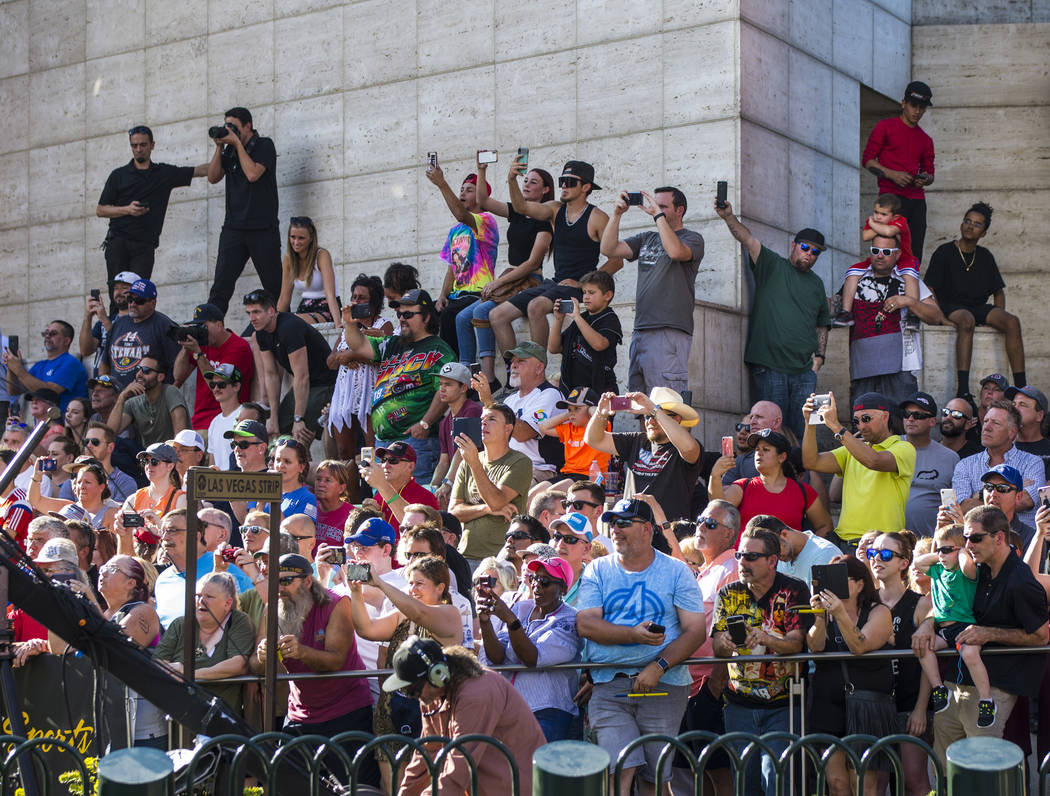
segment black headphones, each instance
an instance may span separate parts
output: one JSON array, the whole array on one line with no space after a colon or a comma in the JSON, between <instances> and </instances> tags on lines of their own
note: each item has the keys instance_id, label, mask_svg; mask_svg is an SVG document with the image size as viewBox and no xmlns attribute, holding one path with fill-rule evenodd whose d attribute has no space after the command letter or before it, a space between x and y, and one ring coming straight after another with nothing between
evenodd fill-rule
<instances>
[{"instance_id":1,"label":"black headphones","mask_svg":"<svg viewBox=\"0 0 1050 796\"><path fill-rule=\"evenodd\" d=\"M411 640L411 645L409 649L409 653L419 658L427 667L425 677L430 684L437 688L444 688L451 682L451 673L444 652L440 653L440 658L434 659L428 651L426 642L417 636L413 636L405 640ZM431 643L436 645L436 641Z\"/></svg>"}]
</instances>

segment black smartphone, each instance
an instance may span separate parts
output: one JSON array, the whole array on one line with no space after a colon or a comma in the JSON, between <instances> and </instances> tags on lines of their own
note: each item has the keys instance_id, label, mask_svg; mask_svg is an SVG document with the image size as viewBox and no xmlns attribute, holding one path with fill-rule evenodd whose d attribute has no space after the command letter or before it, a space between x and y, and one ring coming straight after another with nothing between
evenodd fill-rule
<instances>
[{"instance_id":1,"label":"black smartphone","mask_svg":"<svg viewBox=\"0 0 1050 796\"><path fill-rule=\"evenodd\" d=\"M452 438L454 439L463 433L472 440L479 450L483 448L481 434L481 419L470 417L461 417L452 419Z\"/></svg>"},{"instance_id":2,"label":"black smartphone","mask_svg":"<svg viewBox=\"0 0 1050 796\"><path fill-rule=\"evenodd\" d=\"M641 206L643 203L643 196L641 192L626 192L626 201L628 206Z\"/></svg>"},{"instance_id":3,"label":"black smartphone","mask_svg":"<svg viewBox=\"0 0 1050 796\"><path fill-rule=\"evenodd\" d=\"M721 208L725 208L727 199L727 181L718 181L716 189L716 207Z\"/></svg>"},{"instance_id":4,"label":"black smartphone","mask_svg":"<svg viewBox=\"0 0 1050 796\"><path fill-rule=\"evenodd\" d=\"M97 301L101 300L100 299L100 289L91 289L90 294L91 298Z\"/></svg>"},{"instance_id":5,"label":"black smartphone","mask_svg":"<svg viewBox=\"0 0 1050 796\"><path fill-rule=\"evenodd\" d=\"M125 528L136 527L144 527L145 521L141 514L135 513L124 513L122 516L122 523Z\"/></svg>"},{"instance_id":6,"label":"black smartphone","mask_svg":"<svg viewBox=\"0 0 1050 796\"><path fill-rule=\"evenodd\" d=\"M847 565L843 562L833 564L815 565L811 566L811 578L814 593L826 590L830 591L842 600L849 599L848 578Z\"/></svg>"},{"instance_id":7,"label":"black smartphone","mask_svg":"<svg viewBox=\"0 0 1050 796\"><path fill-rule=\"evenodd\" d=\"M9 339L8 348L12 354L19 354L19 339L18 335L10 335L8 341Z\"/></svg>"},{"instance_id":8,"label":"black smartphone","mask_svg":"<svg viewBox=\"0 0 1050 796\"><path fill-rule=\"evenodd\" d=\"M43 457L38 460L38 469L42 472L52 472L56 470L56 459L49 457Z\"/></svg>"},{"instance_id":9,"label":"black smartphone","mask_svg":"<svg viewBox=\"0 0 1050 796\"><path fill-rule=\"evenodd\" d=\"M518 160L524 165L528 165L529 153L529 147L518 147Z\"/></svg>"},{"instance_id":10,"label":"black smartphone","mask_svg":"<svg viewBox=\"0 0 1050 796\"><path fill-rule=\"evenodd\" d=\"M482 371L482 367L480 363L471 363L468 365L472 378L481 374Z\"/></svg>"},{"instance_id":11,"label":"black smartphone","mask_svg":"<svg viewBox=\"0 0 1050 796\"><path fill-rule=\"evenodd\" d=\"M368 582L370 579L370 564L364 563L355 563L351 562L346 564L346 578L351 581Z\"/></svg>"},{"instance_id":12,"label":"black smartphone","mask_svg":"<svg viewBox=\"0 0 1050 796\"><path fill-rule=\"evenodd\" d=\"M345 547L339 546L333 546L326 551L326 559L329 564L336 565L340 565L345 564L347 559Z\"/></svg>"},{"instance_id":13,"label":"black smartphone","mask_svg":"<svg viewBox=\"0 0 1050 796\"><path fill-rule=\"evenodd\" d=\"M746 641L748 633L748 625L747 618L741 615L731 615L726 618L727 629L734 644L741 647Z\"/></svg>"},{"instance_id":14,"label":"black smartphone","mask_svg":"<svg viewBox=\"0 0 1050 796\"><path fill-rule=\"evenodd\" d=\"M659 624L651 621L648 627L649 632L656 634L661 634L666 632L665 626Z\"/></svg>"},{"instance_id":15,"label":"black smartphone","mask_svg":"<svg viewBox=\"0 0 1050 796\"><path fill-rule=\"evenodd\" d=\"M478 585L490 590L495 587L497 580L496 576L490 575L486 576L480 576L477 580Z\"/></svg>"},{"instance_id":16,"label":"black smartphone","mask_svg":"<svg viewBox=\"0 0 1050 796\"><path fill-rule=\"evenodd\" d=\"M366 320L371 317L372 313L370 305L362 303L360 304L354 303L356 304L351 304L351 318L358 320Z\"/></svg>"}]
</instances>

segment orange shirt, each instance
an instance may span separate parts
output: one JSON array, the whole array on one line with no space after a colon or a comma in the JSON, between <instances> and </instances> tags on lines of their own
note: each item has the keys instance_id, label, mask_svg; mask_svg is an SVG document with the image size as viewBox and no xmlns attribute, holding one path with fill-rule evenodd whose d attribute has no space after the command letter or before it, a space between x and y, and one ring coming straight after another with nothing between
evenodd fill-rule
<instances>
[{"instance_id":1,"label":"orange shirt","mask_svg":"<svg viewBox=\"0 0 1050 796\"><path fill-rule=\"evenodd\" d=\"M153 510L159 517L163 517L166 511L170 511L176 507L176 503L180 495L185 493L172 485L159 500L155 502L151 500L148 487L140 489L133 495L132 500L134 509L138 513L148 509Z\"/></svg>"},{"instance_id":2,"label":"orange shirt","mask_svg":"<svg viewBox=\"0 0 1050 796\"><path fill-rule=\"evenodd\" d=\"M556 428L558 436L564 447L565 455L565 464L561 472L589 476L590 468L593 461L597 460L600 470L605 473L609 468L610 454L598 452L584 442L586 427L577 427L567 421Z\"/></svg>"}]
</instances>

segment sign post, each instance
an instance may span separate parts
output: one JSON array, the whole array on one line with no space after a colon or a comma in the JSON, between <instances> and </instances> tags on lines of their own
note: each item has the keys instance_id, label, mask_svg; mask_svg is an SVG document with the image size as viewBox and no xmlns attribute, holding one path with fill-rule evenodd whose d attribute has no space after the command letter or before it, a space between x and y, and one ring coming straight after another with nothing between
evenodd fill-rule
<instances>
[{"instance_id":1,"label":"sign post","mask_svg":"<svg viewBox=\"0 0 1050 796\"><path fill-rule=\"evenodd\" d=\"M206 467L191 467L187 473L187 494L186 587L184 615L184 674L189 680L194 680L194 664L197 633L195 588L197 571L197 545L199 537L197 513L199 500L253 501L270 504L269 562L267 572L266 636L268 650L276 649L278 584L280 547L279 530L281 519L282 481L280 473L262 472L217 471ZM266 659L263 709L264 731L273 731L273 718L276 712L276 688L277 656L270 654Z\"/></svg>"}]
</instances>

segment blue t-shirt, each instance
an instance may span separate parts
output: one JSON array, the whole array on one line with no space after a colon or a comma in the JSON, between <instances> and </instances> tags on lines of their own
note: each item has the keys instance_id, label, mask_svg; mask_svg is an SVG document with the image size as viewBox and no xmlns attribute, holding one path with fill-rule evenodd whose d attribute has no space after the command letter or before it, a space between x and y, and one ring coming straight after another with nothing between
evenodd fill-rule
<instances>
[{"instance_id":1,"label":"blue t-shirt","mask_svg":"<svg viewBox=\"0 0 1050 796\"><path fill-rule=\"evenodd\" d=\"M36 362L29 369L29 374L44 382L51 382L61 386L65 389L60 395L60 409L64 413L69 401L75 397L82 397L87 395L87 377L85 368L77 359L67 352L53 359L47 359Z\"/></svg>"},{"instance_id":2,"label":"blue t-shirt","mask_svg":"<svg viewBox=\"0 0 1050 796\"><path fill-rule=\"evenodd\" d=\"M297 489L283 494L281 505L282 517L286 518L294 514L305 514L316 522L318 514L317 501L313 493L306 486L302 486ZM247 506L249 510L256 509L258 502L249 502ZM269 503L265 503L263 510L269 512Z\"/></svg>"},{"instance_id":3,"label":"blue t-shirt","mask_svg":"<svg viewBox=\"0 0 1050 796\"><path fill-rule=\"evenodd\" d=\"M655 550L655 559L646 570L638 572L625 571L614 554L598 558L588 565L581 577L579 593L575 607L578 612L593 608L602 608L604 620L616 625L635 626L646 620L665 626L665 647L682 634L676 608L699 614L704 612L702 595L695 578L686 564ZM598 683L611 681L618 671L634 674L659 657L663 649L645 644L604 645L585 639L584 660L591 662L615 662L622 665L623 669L596 669L592 671L593 681ZM688 669L682 665L670 668L659 681L670 685L690 685L691 679Z\"/></svg>"}]
</instances>

